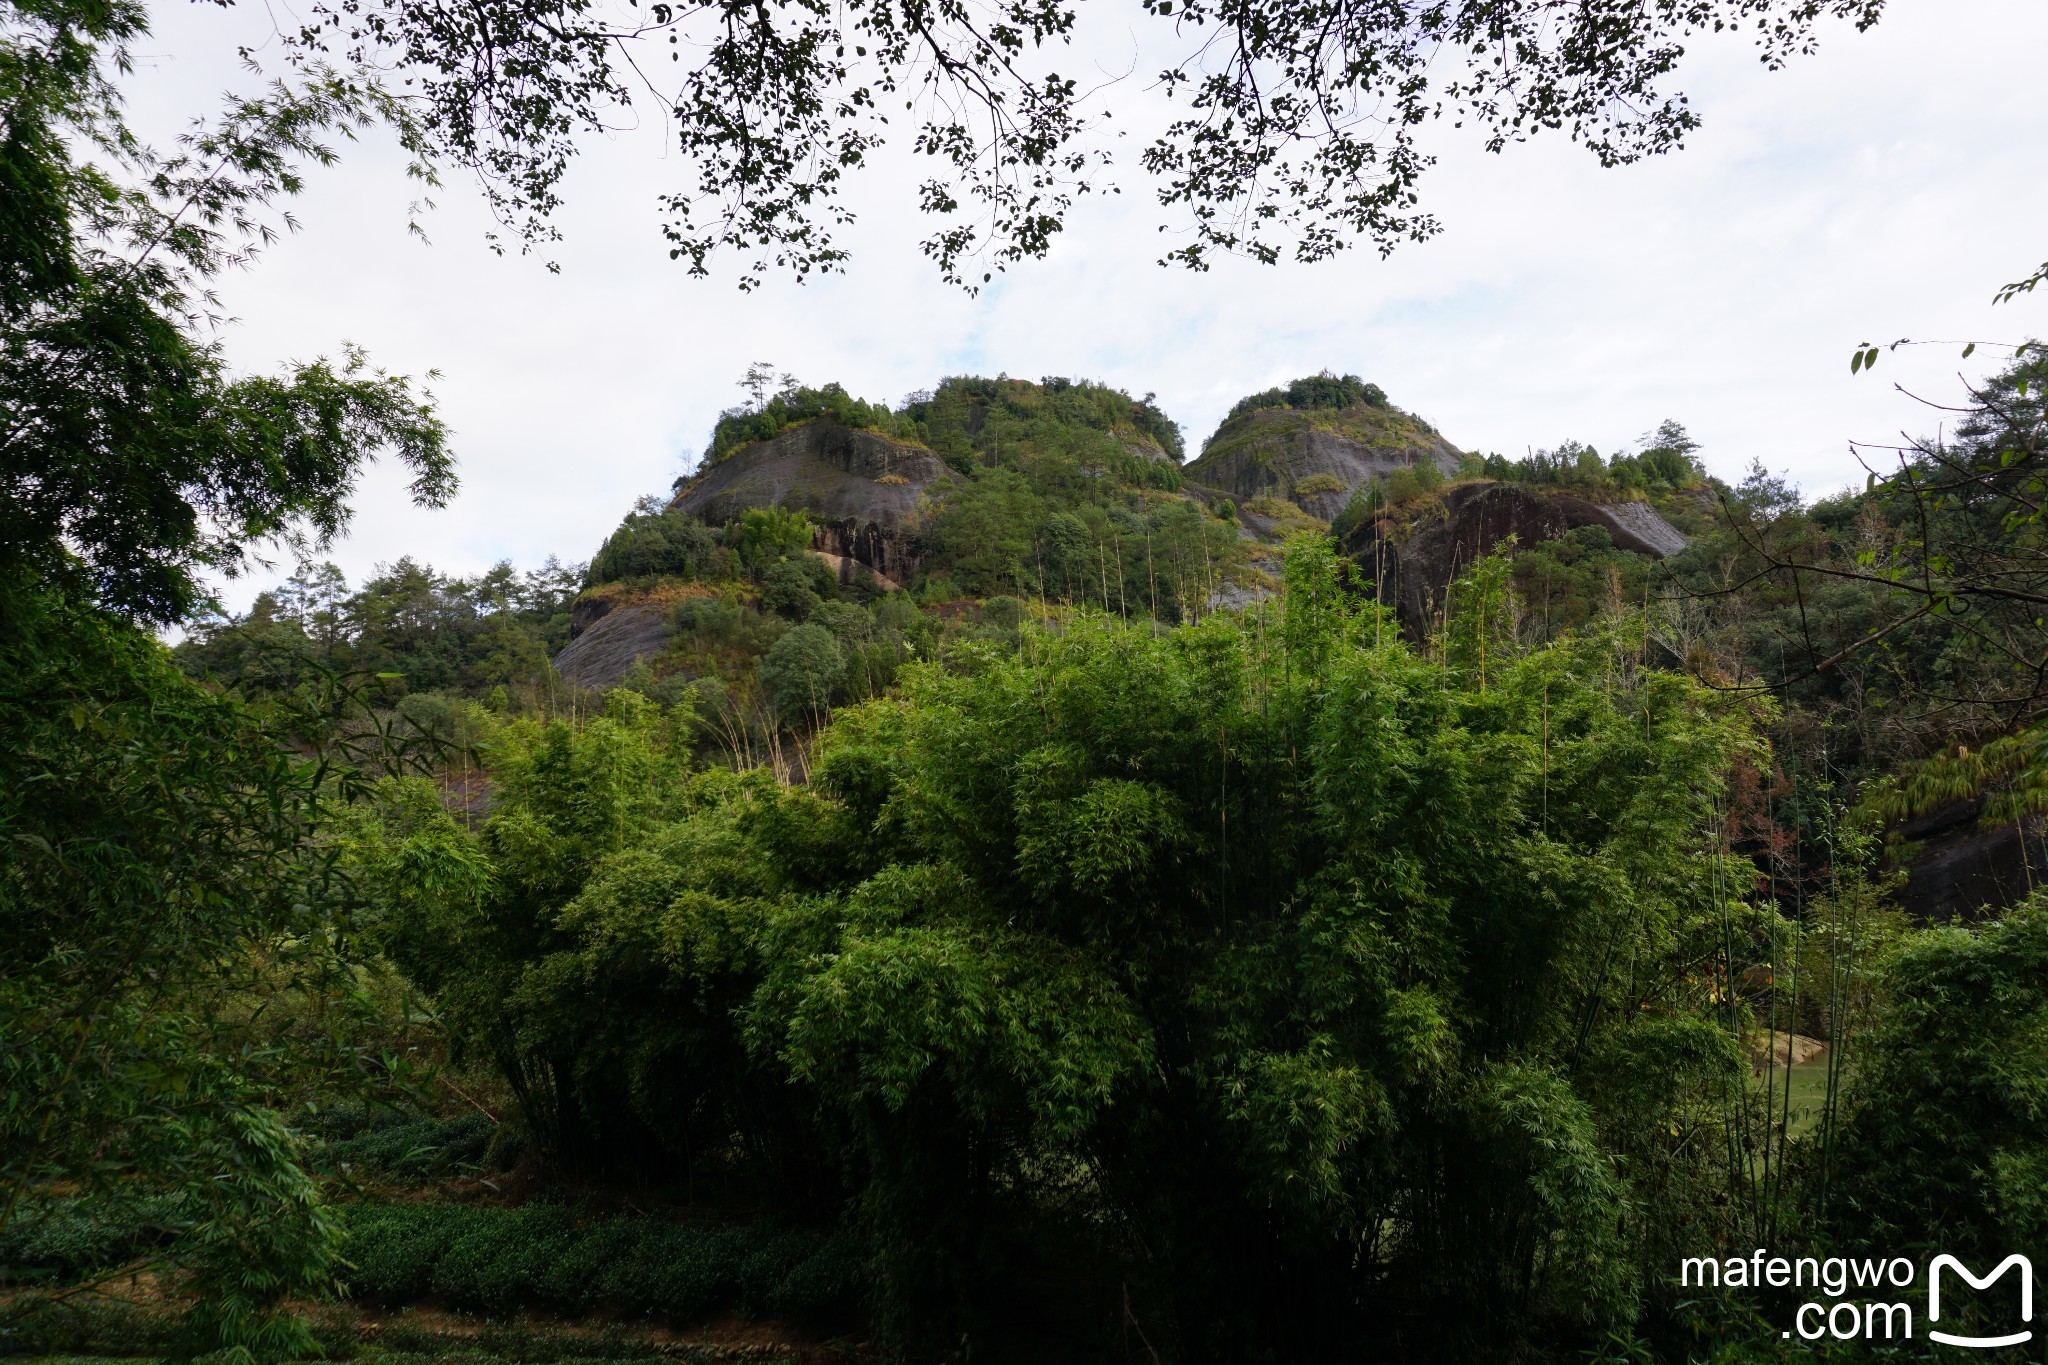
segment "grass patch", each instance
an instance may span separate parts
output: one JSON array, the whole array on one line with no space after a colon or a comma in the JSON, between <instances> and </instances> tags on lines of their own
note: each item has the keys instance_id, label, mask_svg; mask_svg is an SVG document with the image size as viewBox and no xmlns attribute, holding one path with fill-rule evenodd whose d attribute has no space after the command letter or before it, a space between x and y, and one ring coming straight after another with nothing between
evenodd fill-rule
<instances>
[{"instance_id":1,"label":"grass patch","mask_svg":"<svg viewBox=\"0 0 2048 1365\"><path fill-rule=\"evenodd\" d=\"M1787 1068L1781 1065L1767 1071L1773 1118L1786 1115L1787 1090L1789 1085L1789 1111L1788 1136L1802 1137L1818 1127L1824 1115L1827 1090L1829 1062L1826 1053Z\"/></svg>"}]
</instances>

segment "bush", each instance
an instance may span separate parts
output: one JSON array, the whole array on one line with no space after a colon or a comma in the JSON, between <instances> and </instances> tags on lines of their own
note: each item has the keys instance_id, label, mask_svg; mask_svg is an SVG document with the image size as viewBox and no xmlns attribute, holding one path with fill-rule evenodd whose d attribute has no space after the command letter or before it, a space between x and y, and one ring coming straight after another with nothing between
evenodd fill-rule
<instances>
[{"instance_id":1,"label":"bush","mask_svg":"<svg viewBox=\"0 0 2048 1365\"><path fill-rule=\"evenodd\" d=\"M603 1218L578 1226L560 1205L533 1205L515 1210L435 1204L361 1205L349 1215L350 1292L360 1298L396 1305L435 1293L455 1307L499 1316L527 1306L580 1315L601 1307L627 1313L658 1313L680 1322L739 1308L809 1321L843 1321L861 1305L866 1289L866 1252L859 1240L840 1234L741 1227L681 1226L650 1218Z\"/></svg>"},{"instance_id":2,"label":"bush","mask_svg":"<svg viewBox=\"0 0 2048 1365\"><path fill-rule=\"evenodd\" d=\"M815 564L821 569L825 566L811 555L798 559L786 560L771 567L762 576L761 604L763 608L792 621L803 621L822 603L823 595L819 589L818 576L810 565Z\"/></svg>"},{"instance_id":3,"label":"bush","mask_svg":"<svg viewBox=\"0 0 2048 1365\"><path fill-rule=\"evenodd\" d=\"M776 1316L812 1323L840 1323L854 1318L864 1305L869 1276L867 1247L850 1234L836 1233L815 1241L805 1259L794 1265L776 1286L769 1290L763 1303L766 1311Z\"/></svg>"},{"instance_id":4,"label":"bush","mask_svg":"<svg viewBox=\"0 0 2048 1365\"><path fill-rule=\"evenodd\" d=\"M1831 1203L1842 1236L1869 1245L1931 1245L1986 1261L2015 1251L2037 1258L2048 1254L2048 998L2048 896L2038 895L1987 926L1932 929L1907 942L1887 966L1884 987L1892 1005L1864 1047L1851 1088Z\"/></svg>"},{"instance_id":5,"label":"bush","mask_svg":"<svg viewBox=\"0 0 2048 1365\"><path fill-rule=\"evenodd\" d=\"M329 1143L319 1154L320 1162L330 1169L363 1168L416 1178L440 1176L483 1165L498 1132L497 1126L479 1113L448 1119L410 1117L388 1110L389 1120L367 1119L349 1139Z\"/></svg>"},{"instance_id":6,"label":"bush","mask_svg":"<svg viewBox=\"0 0 2048 1365\"><path fill-rule=\"evenodd\" d=\"M1224 421L1231 421L1262 409L1287 408L1300 410L1345 408L1363 406L1385 409L1391 405L1384 391L1354 375L1336 376L1325 370L1321 374L1295 380L1283 388L1278 387L1241 399L1231 410Z\"/></svg>"},{"instance_id":7,"label":"bush","mask_svg":"<svg viewBox=\"0 0 2048 1365\"><path fill-rule=\"evenodd\" d=\"M745 610L740 602L730 597L692 597L679 602L672 612L672 624L676 633L697 636L711 642L726 642L737 638L742 633Z\"/></svg>"},{"instance_id":8,"label":"bush","mask_svg":"<svg viewBox=\"0 0 2048 1365\"><path fill-rule=\"evenodd\" d=\"M447 1246L433 1270L431 1288L453 1306L501 1316L540 1300L540 1287L552 1265L566 1248L575 1231L565 1210L556 1205L532 1205L508 1213L480 1218L462 1229Z\"/></svg>"},{"instance_id":9,"label":"bush","mask_svg":"<svg viewBox=\"0 0 2048 1365\"><path fill-rule=\"evenodd\" d=\"M648 1299L647 1306L678 1320L698 1317L736 1305L742 1265L758 1244L758 1235L746 1229L715 1229L685 1227L668 1229L647 1243L650 1263L662 1266L657 1292Z\"/></svg>"},{"instance_id":10,"label":"bush","mask_svg":"<svg viewBox=\"0 0 2048 1365\"><path fill-rule=\"evenodd\" d=\"M396 1204L367 1206L348 1219L350 1238L346 1251L353 1268L343 1277L351 1293L363 1299L399 1304L425 1295L431 1289L438 1264L461 1233L484 1223L496 1211L438 1204Z\"/></svg>"},{"instance_id":11,"label":"bush","mask_svg":"<svg viewBox=\"0 0 2048 1365\"><path fill-rule=\"evenodd\" d=\"M738 1287L742 1304L751 1311L768 1313L770 1300L795 1270L809 1259L822 1239L818 1234L799 1231L785 1231L768 1237L751 1252L740 1266Z\"/></svg>"},{"instance_id":12,"label":"bush","mask_svg":"<svg viewBox=\"0 0 2048 1365\"><path fill-rule=\"evenodd\" d=\"M585 586L654 575L697 578L718 547L717 535L696 518L672 509L660 509L653 499L643 499L606 541L592 561L585 578Z\"/></svg>"},{"instance_id":13,"label":"bush","mask_svg":"<svg viewBox=\"0 0 2048 1365\"><path fill-rule=\"evenodd\" d=\"M792 629L773 645L758 667L761 686L778 716L786 720L823 712L835 698L846 674L846 656L832 633L820 625L805 624Z\"/></svg>"},{"instance_id":14,"label":"bush","mask_svg":"<svg viewBox=\"0 0 2048 1365\"><path fill-rule=\"evenodd\" d=\"M742 445L772 438L788 428L821 417L846 427L874 430L894 437L903 434L903 424L886 405L869 403L851 396L836 382L819 388L793 387L767 400L759 409L734 409L721 414L704 457L705 467L715 464Z\"/></svg>"},{"instance_id":15,"label":"bush","mask_svg":"<svg viewBox=\"0 0 2048 1365\"><path fill-rule=\"evenodd\" d=\"M813 609L806 618L809 623L823 627L844 644L851 645L867 640L874 634L876 623L874 613L857 604L848 602L823 602Z\"/></svg>"},{"instance_id":16,"label":"bush","mask_svg":"<svg viewBox=\"0 0 2048 1365\"><path fill-rule=\"evenodd\" d=\"M1016 596L998 595L985 600L982 605L983 620L988 624L1003 630L1013 631L1021 627L1026 604Z\"/></svg>"},{"instance_id":17,"label":"bush","mask_svg":"<svg viewBox=\"0 0 2048 1365\"><path fill-rule=\"evenodd\" d=\"M630 1308L651 1303L659 1296L658 1278L647 1273L649 1243L667 1230L647 1219L605 1219L582 1228L556 1259L540 1281L540 1296L545 1302L567 1313L582 1314L603 1303Z\"/></svg>"},{"instance_id":18,"label":"bush","mask_svg":"<svg viewBox=\"0 0 2048 1365\"><path fill-rule=\"evenodd\" d=\"M747 509L738 521L728 527L725 534L732 551L749 572L758 575L780 561L805 555L812 546L813 532L807 515L777 506Z\"/></svg>"},{"instance_id":19,"label":"bush","mask_svg":"<svg viewBox=\"0 0 2048 1365\"><path fill-rule=\"evenodd\" d=\"M24 1199L15 1210L5 1233L0 1235L0 1285L66 1285L90 1278L93 1274L135 1261L153 1248L170 1242L177 1221L172 1201L156 1198L135 1202Z\"/></svg>"},{"instance_id":20,"label":"bush","mask_svg":"<svg viewBox=\"0 0 2048 1365\"><path fill-rule=\"evenodd\" d=\"M1433 460L1425 459L1408 466L1391 471L1381 482L1381 490L1387 504L1398 504L1432 491L1440 487L1443 481L1443 472Z\"/></svg>"}]
</instances>

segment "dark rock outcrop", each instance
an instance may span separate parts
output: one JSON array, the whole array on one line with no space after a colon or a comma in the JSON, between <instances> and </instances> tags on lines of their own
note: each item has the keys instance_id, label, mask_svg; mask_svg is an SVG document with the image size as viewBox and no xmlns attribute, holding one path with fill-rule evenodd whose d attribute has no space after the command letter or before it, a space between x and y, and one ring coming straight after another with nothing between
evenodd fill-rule
<instances>
[{"instance_id":1,"label":"dark rock outcrop","mask_svg":"<svg viewBox=\"0 0 2048 1365\"><path fill-rule=\"evenodd\" d=\"M1980 819L1981 799L1957 801L1900 827L1896 832L1907 843L1903 860L1907 880L1897 895L1903 909L1922 923L1966 922L2018 902L2048 878L2048 840L2038 826L2023 833L2018 825L1986 823Z\"/></svg>"},{"instance_id":2,"label":"dark rock outcrop","mask_svg":"<svg viewBox=\"0 0 2048 1365\"><path fill-rule=\"evenodd\" d=\"M1380 599L1396 606L1405 630L1419 637L1441 613L1450 583L1471 564L1511 538L1523 549L1562 536L1581 525L1605 528L1617 548L1660 560L1686 547L1686 538L1647 505L1636 503L1602 504L1560 492L1539 491L1522 485L1481 481L1455 485L1406 521L1388 516L1361 525L1344 545L1376 585Z\"/></svg>"},{"instance_id":3,"label":"dark rock outcrop","mask_svg":"<svg viewBox=\"0 0 2048 1365\"><path fill-rule=\"evenodd\" d=\"M642 659L662 651L670 635L667 606L659 603L627 604L614 609L605 601L599 610L589 613L585 624L572 617L573 640L555 657L554 666L565 679L584 687L600 688L614 686ZM576 615L586 615L584 603L577 604Z\"/></svg>"},{"instance_id":4,"label":"dark rock outcrop","mask_svg":"<svg viewBox=\"0 0 2048 1365\"><path fill-rule=\"evenodd\" d=\"M1350 409L1305 411L1286 408L1259 409L1224 423L1205 445L1201 455L1185 467L1188 478L1246 500L1273 498L1289 500L1310 515L1329 521L1338 515L1353 492L1401 468L1427 460L1449 475L1456 472L1459 451L1417 418L1390 408L1359 407Z\"/></svg>"},{"instance_id":5,"label":"dark rock outcrop","mask_svg":"<svg viewBox=\"0 0 2048 1365\"><path fill-rule=\"evenodd\" d=\"M771 439L744 446L681 485L672 506L718 526L738 520L748 509L777 506L807 514L818 529L813 548L831 557L848 582L863 568L894 584L913 575L923 554L919 533L927 499L959 483L959 476L929 450L819 418L787 429Z\"/></svg>"}]
</instances>

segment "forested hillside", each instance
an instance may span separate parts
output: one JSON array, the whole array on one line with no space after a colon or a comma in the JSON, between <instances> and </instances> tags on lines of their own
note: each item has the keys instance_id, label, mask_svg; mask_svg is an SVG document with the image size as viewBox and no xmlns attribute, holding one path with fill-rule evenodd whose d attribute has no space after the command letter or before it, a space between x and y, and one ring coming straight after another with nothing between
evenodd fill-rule
<instances>
[{"instance_id":1,"label":"forested hillside","mask_svg":"<svg viewBox=\"0 0 2048 1365\"><path fill-rule=\"evenodd\" d=\"M1417 413L1368 376L1327 369L1245 395L1206 436L1121 387L1077 378L951 375L895 404L753 366L699 454L598 543L471 573L408 555L351 584L332 562L374 461L423 509L457 495L453 436L432 392L352 346L257 373L231 365L222 282L296 226L282 205L350 144L380 139L424 189L469 170L506 246L545 250L578 141L642 116L680 139L682 186L663 193L663 250L697 273L720 247L803 277L844 267L842 180L879 151L899 93L917 109L925 256L969 291L1046 252L1110 162L1093 137L1102 85L1035 64L1070 51L1072 7L479 5L314 0L237 53L253 83L154 148L124 103L136 73L175 68L136 0L0 1L0 1356L54 1362L1037 1362L1747 1365L1798 1360L2038 1359L2028 1284L2017 1320L1995 1277L2048 1258L2048 625L2048 346L1995 347L1856 488L1800 492L1750 450L1703 450L1675 419L1607 453L1570 439L1512 458L1457 445L1458 412ZM1184 224L1165 261L1321 261L1347 244L1429 237L1419 128L1445 114L1503 144L1565 127L1611 165L1678 145L1698 120L1665 79L1696 32L1739 27L1769 67L1810 49L1824 14L1874 24L1876 2L1215 8L1145 3L1145 16L1196 36L1154 88L1191 104L1133 157ZM233 614L219 600L274 562L297 568ZM677 73L665 94L641 60L663 36Z\"/></svg>"},{"instance_id":2,"label":"forested hillside","mask_svg":"<svg viewBox=\"0 0 2048 1365\"><path fill-rule=\"evenodd\" d=\"M1356 1352L1408 1359L1777 1359L1786 1302L1762 1285L1706 1301L1673 1285L1679 1259L1783 1245L1854 1251L1870 1226L1959 1248L2037 1247L2039 1020L2047 1009L2032 693L2016 669L2039 629L2000 596L1936 614L1908 570L1966 543L2024 561L2039 415L2023 357L1959 435L1868 490L1807 503L1761 469L1724 483L1673 421L1613 457L1572 442L1518 461L1460 451L1356 377L1313 377L1245 400L1192 463L1153 404L1087 382L951 379L893 409L791 384L732 412L672 499L645 498L582 566L452 577L405 559L356 586L312 561L238 617L201 617L170 657L48 570L14 609L17 632L99 620L99 678L16 677L19 754L131 824L154 798L105 770L101 735L143 735L173 697L196 718L146 752L219 826L209 895L252 896L227 875L262 840L260 927L178 947L215 965L177 978L186 1024L94 1062L118 1161L85 1186L16 1127L2 1251L32 1339L173 1341L160 1310L52 1318L62 1287L146 1264L197 1295L183 1330L340 1284L348 1295L309 1328L334 1351L360 1350L366 1322L413 1304L693 1331L727 1320L853 1358L1305 1360ZM131 1069L195 1037L260 1140L301 1221L287 1238L254 1192L226 1224L199 1199ZM61 1031L67 977L46 975L69 931L48 917L15 961ZM281 1270L258 1291L216 1289L205 1257L264 1237ZM56 843L8 872L10 914L64 901ZM67 827L15 784L11 829ZM1989 471L1940 502L1928 482L1955 466ZM112 833L96 835L141 868L164 853ZM1220 467L1268 481L1246 491L1200 481Z\"/></svg>"}]
</instances>

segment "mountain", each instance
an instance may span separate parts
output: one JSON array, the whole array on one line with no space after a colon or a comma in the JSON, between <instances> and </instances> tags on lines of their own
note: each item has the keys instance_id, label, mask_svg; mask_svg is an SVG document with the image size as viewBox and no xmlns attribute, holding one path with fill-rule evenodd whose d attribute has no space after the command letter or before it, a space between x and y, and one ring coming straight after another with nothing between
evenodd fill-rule
<instances>
[{"instance_id":1,"label":"mountain","mask_svg":"<svg viewBox=\"0 0 2048 1365\"><path fill-rule=\"evenodd\" d=\"M1601 599L1589 554L1627 572L1683 549L1687 539L1642 500L1648 490L1695 486L1694 466L1627 455L1610 462L1576 445L1522 463L1467 454L1359 376L1322 373L1243 398L1185 466L1180 430L1152 400L1082 379L954 376L894 407L862 401L838 386L793 386L722 415L697 470L677 481L671 500L638 508L596 557L573 616L574 639L555 661L563 676L586 686L612 686L644 663L658 676L744 672L812 602L837 598L866 612L885 595L954 627L994 598L1038 599L1170 622L1259 600L1273 591L1277 544L1293 533L1333 528L1413 635L1426 634L1456 573L1507 540L1542 581L1545 630L1584 621ZM800 591L788 580L798 567L818 580ZM841 612L839 630L863 629Z\"/></svg>"},{"instance_id":2,"label":"mountain","mask_svg":"<svg viewBox=\"0 0 2048 1365\"><path fill-rule=\"evenodd\" d=\"M747 510L773 506L806 515L814 528L813 550L826 556L843 584L865 572L884 590L897 590L915 578L924 554L919 531L933 502L963 479L926 447L870 430L849 429L830 416L818 416L741 447L679 485L670 509L717 527L738 522Z\"/></svg>"},{"instance_id":3,"label":"mountain","mask_svg":"<svg viewBox=\"0 0 2048 1365\"><path fill-rule=\"evenodd\" d=\"M1337 518L1353 494L1401 470L1425 463L1445 477L1460 469L1461 452L1423 420L1392 405L1380 389L1353 376L1334 377L1326 373L1240 401L1184 471L1189 480L1221 491L1246 504L1286 500L1304 513L1328 523Z\"/></svg>"}]
</instances>

